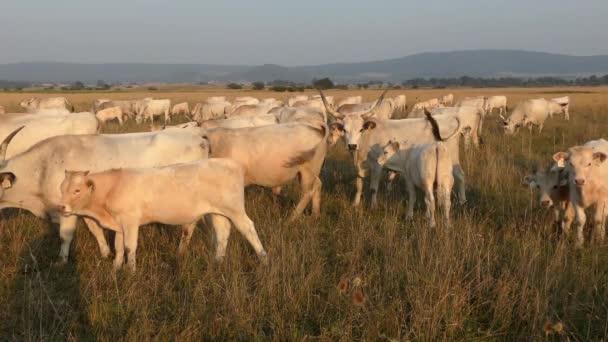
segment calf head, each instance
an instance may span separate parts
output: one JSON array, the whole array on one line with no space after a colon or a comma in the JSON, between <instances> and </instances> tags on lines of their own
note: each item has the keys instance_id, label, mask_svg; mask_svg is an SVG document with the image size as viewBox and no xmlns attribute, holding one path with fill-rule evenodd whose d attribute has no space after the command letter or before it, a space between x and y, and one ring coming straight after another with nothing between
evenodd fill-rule
<instances>
[{"instance_id":1,"label":"calf head","mask_svg":"<svg viewBox=\"0 0 608 342\"><path fill-rule=\"evenodd\" d=\"M564 167L568 172L570 182L580 188L584 187L589 181L595 177L599 176L598 171L607 158L608 157L605 153L597 151L590 147L578 146L569 149L568 152L558 152L552 156L558 167Z\"/></svg>"},{"instance_id":2,"label":"calf head","mask_svg":"<svg viewBox=\"0 0 608 342\"><path fill-rule=\"evenodd\" d=\"M406 149L409 144L407 141L399 142L395 139L393 139L388 142L383 148L383 154L378 157L377 161L379 165L384 165L401 149Z\"/></svg>"},{"instance_id":3,"label":"calf head","mask_svg":"<svg viewBox=\"0 0 608 342\"><path fill-rule=\"evenodd\" d=\"M85 208L90 204L95 187L95 183L89 177L89 171L71 171L65 170L65 177L60 186L61 192L61 203L58 208L59 211L66 216L77 212Z\"/></svg>"},{"instance_id":4,"label":"calf head","mask_svg":"<svg viewBox=\"0 0 608 342\"><path fill-rule=\"evenodd\" d=\"M539 191L539 201L540 205L546 208L552 207L555 204L554 199L560 194L558 193L567 191L567 172L562 168L551 168L547 170L540 170L534 173L535 174L526 175L523 180L523 184Z\"/></svg>"}]
</instances>

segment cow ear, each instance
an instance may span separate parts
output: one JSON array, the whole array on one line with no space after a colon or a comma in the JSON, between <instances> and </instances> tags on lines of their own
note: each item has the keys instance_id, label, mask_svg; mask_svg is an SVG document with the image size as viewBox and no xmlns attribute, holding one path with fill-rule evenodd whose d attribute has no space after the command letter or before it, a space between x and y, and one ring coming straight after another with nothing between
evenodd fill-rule
<instances>
[{"instance_id":1,"label":"cow ear","mask_svg":"<svg viewBox=\"0 0 608 342\"><path fill-rule=\"evenodd\" d=\"M95 184L93 180L90 179L86 181L86 183L87 187L91 189L91 191L95 190Z\"/></svg>"},{"instance_id":2,"label":"cow ear","mask_svg":"<svg viewBox=\"0 0 608 342\"><path fill-rule=\"evenodd\" d=\"M344 127L342 123L338 122L333 122L330 124L330 128L333 130L335 130L344 131Z\"/></svg>"},{"instance_id":3,"label":"cow ear","mask_svg":"<svg viewBox=\"0 0 608 342\"><path fill-rule=\"evenodd\" d=\"M556 162L557 166L561 168L565 167L565 163L566 161L569 157L569 153L567 152L558 152L553 155L553 160Z\"/></svg>"},{"instance_id":4,"label":"cow ear","mask_svg":"<svg viewBox=\"0 0 608 342\"><path fill-rule=\"evenodd\" d=\"M363 125L363 130L370 130L376 128L376 123L373 121L366 121Z\"/></svg>"},{"instance_id":5,"label":"cow ear","mask_svg":"<svg viewBox=\"0 0 608 342\"><path fill-rule=\"evenodd\" d=\"M535 187L536 183L533 175L526 175L523 179L522 185L525 186L529 186L530 188Z\"/></svg>"},{"instance_id":6,"label":"cow ear","mask_svg":"<svg viewBox=\"0 0 608 342\"><path fill-rule=\"evenodd\" d=\"M2 189L6 189L11 188L14 183L16 179L16 177L13 173L9 172L5 172L5 173L0 174L0 181Z\"/></svg>"},{"instance_id":7,"label":"cow ear","mask_svg":"<svg viewBox=\"0 0 608 342\"><path fill-rule=\"evenodd\" d=\"M84 176L88 176L90 172L91 171L88 170L84 171Z\"/></svg>"},{"instance_id":8,"label":"cow ear","mask_svg":"<svg viewBox=\"0 0 608 342\"><path fill-rule=\"evenodd\" d=\"M596 152L594 153L593 154L593 159L599 163L597 164L604 162L608 156L605 153L601 152Z\"/></svg>"}]
</instances>

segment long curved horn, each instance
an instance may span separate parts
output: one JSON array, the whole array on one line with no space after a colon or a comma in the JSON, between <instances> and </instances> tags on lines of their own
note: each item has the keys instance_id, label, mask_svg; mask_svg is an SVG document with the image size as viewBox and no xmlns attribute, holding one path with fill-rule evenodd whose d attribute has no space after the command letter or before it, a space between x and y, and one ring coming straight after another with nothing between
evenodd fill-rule
<instances>
[{"instance_id":1,"label":"long curved horn","mask_svg":"<svg viewBox=\"0 0 608 342\"><path fill-rule=\"evenodd\" d=\"M18 132L22 130L25 126L21 126L6 137L3 141L0 146L0 162L2 163L6 161L6 154L8 146L11 141Z\"/></svg>"},{"instance_id":2,"label":"long curved horn","mask_svg":"<svg viewBox=\"0 0 608 342\"><path fill-rule=\"evenodd\" d=\"M387 88L381 95L376 102L376 104L369 110L362 113L356 113L359 115L365 120L369 119L372 116L382 103L386 94L389 90Z\"/></svg>"},{"instance_id":3,"label":"long curved horn","mask_svg":"<svg viewBox=\"0 0 608 342\"><path fill-rule=\"evenodd\" d=\"M321 89L317 89L319 92L323 103L327 112L328 113L335 118L340 120L344 118L345 116L344 114L340 113L329 106L325 97Z\"/></svg>"}]
</instances>

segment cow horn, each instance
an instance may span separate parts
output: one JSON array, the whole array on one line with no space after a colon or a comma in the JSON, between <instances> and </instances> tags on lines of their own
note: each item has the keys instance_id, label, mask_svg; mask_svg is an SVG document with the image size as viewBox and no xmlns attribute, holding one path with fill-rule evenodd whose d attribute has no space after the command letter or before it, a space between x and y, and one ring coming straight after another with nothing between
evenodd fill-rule
<instances>
[{"instance_id":1,"label":"cow horn","mask_svg":"<svg viewBox=\"0 0 608 342\"><path fill-rule=\"evenodd\" d=\"M22 130L25 126L21 126L6 137L0 146L0 162L4 162L6 159L6 154L8 146L11 141L18 132Z\"/></svg>"},{"instance_id":2,"label":"cow horn","mask_svg":"<svg viewBox=\"0 0 608 342\"><path fill-rule=\"evenodd\" d=\"M381 95L374 106L369 110L363 113L359 114L364 120L366 120L372 116L375 112L377 108L381 105L387 92L388 92L388 89L386 89Z\"/></svg>"},{"instance_id":3,"label":"cow horn","mask_svg":"<svg viewBox=\"0 0 608 342\"><path fill-rule=\"evenodd\" d=\"M319 91L322 101L327 112L328 113L335 118L339 120L343 119L346 116L341 113L340 113L329 106L325 97L321 89L316 89Z\"/></svg>"}]
</instances>

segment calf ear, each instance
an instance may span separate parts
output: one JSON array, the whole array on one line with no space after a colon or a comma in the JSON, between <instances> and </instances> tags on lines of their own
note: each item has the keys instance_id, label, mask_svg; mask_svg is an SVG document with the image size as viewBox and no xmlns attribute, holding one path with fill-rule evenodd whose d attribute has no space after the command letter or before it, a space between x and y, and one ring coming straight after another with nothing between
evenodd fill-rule
<instances>
[{"instance_id":1,"label":"calf ear","mask_svg":"<svg viewBox=\"0 0 608 342\"><path fill-rule=\"evenodd\" d=\"M601 152L596 152L594 153L593 154L593 159L599 163L597 164L604 162L608 156L605 153Z\"/></svg>"},{"instance_id":2,"label":"calf ear","mask_svg":"<svg viewBox=\"0 0 608 342\"><path fill-rule=\"evenodd\" d=\"M93 180L90 179L86 181L86 183L87 187L91 189L91 191L94 191L95 189L95 184Z\"/></svg>"},{"instance_id":3,"label":"calf ear","mask_svg":"<svg viewBox=\"0 0 608 342\"><path fill-rule=\"evenodd\" d=\"M342 123L338 122L334 122L330 124L330 129L335 130L344 131L344 125Z\"/></svg>"},{"instance_id":4,"label":"calf ear","mask_svg":"<svg viewBox=\"0 0 608 342\"><path fill-rule=\"evenodd\" d=\"M523 178L522 185L525 186L534 187L536 184L535 180L533 175L527 175Z\"/></svg>"},{"instance_id":5,"label":"calf ear","mask_svg":"<svg viewBox=\"0 0 608 342\"><path fill-rule=\"evenodd\" d=\"M565 152L558 152L553 155L553 159L556 163L558 167L563 168L561 167L565 167L565 163L566 161L569 157L569 153Z\"/></svg>"},{"instance_id":6,"label":"calf ear","mask_svg":"<svg viewBox=\"0 0 608 342\"><path fill-rule=\"evenodd\" d=\"M0 173L0 183L2 188L5 189L11 188L14 183L16 179L16 176L12 173L10 172Z\"/></svg>"},{"instance_id":7,"label":"calf ear","mask_svg":"<svg viewBox=\"0 0 608 342\"><path fill-rule=\"evenodd\" d=\"M375 128L376 128L376 123L373 121L366 121L363 125L363 129L361 130L371 130Z\"/></svg>"}]
</instances>

